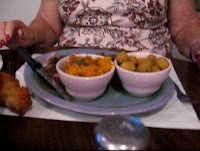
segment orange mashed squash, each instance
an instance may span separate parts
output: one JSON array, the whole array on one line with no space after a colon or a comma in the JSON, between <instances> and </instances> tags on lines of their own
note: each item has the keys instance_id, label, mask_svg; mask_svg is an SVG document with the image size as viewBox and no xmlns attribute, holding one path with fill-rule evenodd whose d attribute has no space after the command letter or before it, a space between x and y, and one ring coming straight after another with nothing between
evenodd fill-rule
<instances>
[{"instance_id":1,"label":"orange mashed squash","mask_svg":"<svg viewBox=\"0 0 200 151\"><path fill-rule=\"evenodd\" d=\"M70 61L65 64L64 71L65 73L73 75L78 76L88 77L101 75L106 73L110 71L114 65L114 63L111 63L111 57L107 56L103 58L99 57L95 59L94 59L90 56L85 57L81 57L73 55L71 56L70 57Z\"/></svg>"}]
</instances>

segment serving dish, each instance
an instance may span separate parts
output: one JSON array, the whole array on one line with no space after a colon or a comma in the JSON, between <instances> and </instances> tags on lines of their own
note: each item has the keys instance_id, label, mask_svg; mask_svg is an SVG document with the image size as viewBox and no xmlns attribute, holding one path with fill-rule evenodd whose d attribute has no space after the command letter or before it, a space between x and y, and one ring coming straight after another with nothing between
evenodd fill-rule
<instances>
[{"instance_id":1,"label":"serving dish","mask_svg":"<svg viewBox=\"0 0 200 151\"><path fill-rule=\"evenodd\" d=\"M107 72L100 75L94 76L77 76L64 72L64 69L67 62L69 62L70 58L70 56L66 56L58 61L56 64L56 70L60 80L61 80L63 85L65 86L65 90L72 96L80 100L81 101L91 101L103 94L104 91L106 90L107 86L112 78L113 75L115 71L115 66L113 61L109 57L109 61L111 69L108 71L104 69ZM91 57L92 59L103 58L105 58L101 55L93 54L86 54L80 53L82 54L77 54L74 56L84 58L79 62L76 65L79 63L85 62L85 61L85 57ZM103 66L98 65L98 69L99 69L103 70ZM90 65L90 70L86 70L88 75L88 71L91 71L91 67ZM80 72L80 69L78 70L75 71ZM88 66L87 62L86 65L84 67ZM105 63L106 59L104 62L104 67L105 65ZM95 63L95 66L97 66L97 63ZM79 65L80 68L80 66L83 67L83 66ZM74 71L74 67L73 65L73 69ZM76 62L78 61L76 60L75 60ZM95 72L95 70L92 71ZM94 62L93 65L94 67Z\"/></svg>"},{"instance_id":2,"label":"serving dish","mask_svg":"<svg viewBox=\"0 0 200 151\"><path fill-rule=\"evenodd\" d=\"M122 68L118 62L117 63L117 59L115 59L116 70L119 77L125 90L126 90L131 94L139 97L143 97L148 96L154 93L159 89L162 84L167 78L168 77L171 70L172 65L171 60L161 55L155 53L145 52L129 52L125 54L130 57L130 56L135 57L139 60L139 59L142 59L149 62L148 63L149 67L147 67L147 62L143 63L134 63L135 66L143 67L143 69L148 68L149 71L144 72L132 71ZM157 60L159 60L162 59L162 64L163 62L163 60L167 62L168 63L166 68L161 70L162 69L157 66L156 66L157 62ZM145 60L144 58L148 58L146 57L150 55L154 56L155 60L151 59L151 61L148 59ZM155 66L160 70L155 72L152 72L153 65ZM132 65L133 64L130 60L129 63L130 61ZM141 60L139 61L142 62Z\"/></svg>"},{"instance_id":3,"label":"serving dish","mask_svg":"<svg viewBox=\"0 0 200 151\"><path fill-rule=\"evenodd\" d=\"M36 73L28 66L26 66L24 72L24 78L27 85L32 92L37 95L45 101L58 107L86 114L99 115L130 114L137 114L146 112L150 112L161 108L165 106L172 97L174 93L174 87L173 82L170 77L167 78L159 90L150 96L146 97L136 97L130 94L124 90L115 73L114 76L107 88L105 92L99 97L92 101L88 102L81 102L77 99L73 98L72 101L64 100L60 97L58 93L53 89ZM105 53L105 55L115 55L119 52L110 50L96 49L68 49L66 50L61 50L53 52L59 55L70 55L78 53L93 53L91 54ZM36 58L36 60L40 61L44 61L51 53L46 53Z\"/></svg>"}]
</instances>

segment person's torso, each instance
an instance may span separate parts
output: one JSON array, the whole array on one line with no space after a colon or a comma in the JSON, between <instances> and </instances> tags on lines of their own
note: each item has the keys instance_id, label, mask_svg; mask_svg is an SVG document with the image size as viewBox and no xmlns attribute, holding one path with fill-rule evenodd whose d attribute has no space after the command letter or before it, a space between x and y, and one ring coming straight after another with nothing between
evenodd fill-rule
<instances>
[{"instance_id":1,"label":"person's torso","mask_svg":"<svg viewBox=\"0 0 200 151\"><path fill-rule=\"evenodd\" d=\"M167 19L167 6L168 0L60 0L59 9L64 25L63 33L60 38L59 43L60 46L78 47L91 47L107 49L117 49L121 50L124 49L130 51L149 51L159 53L165 55L170 49L171 42L168 28L166 27Z\"/></svg>"}]
</instances>

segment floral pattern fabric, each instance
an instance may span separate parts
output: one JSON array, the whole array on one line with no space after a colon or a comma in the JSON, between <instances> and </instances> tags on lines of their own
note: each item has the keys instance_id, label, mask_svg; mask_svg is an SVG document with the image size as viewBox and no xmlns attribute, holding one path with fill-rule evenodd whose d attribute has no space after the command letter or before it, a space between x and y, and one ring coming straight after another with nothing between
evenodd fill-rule
<instances>
[{"instance_id":1,"label":"floral pattern fabric","mask_svg":"<svg viewBox=\"0 0 200 151\"><path fill-rule=\"evenodd\" d=\"M64 23L63 34L60 36L59 43L60 46L74 47L88 47L108 49L114 49L132 51L146 51L155 52L160 54L165 55L170 52L171 44L171 38L169 32L169 30L166 25L167 21L167 8L168 0L59 0L59 8L60 14Z\"/></svg>"}]
</instances>

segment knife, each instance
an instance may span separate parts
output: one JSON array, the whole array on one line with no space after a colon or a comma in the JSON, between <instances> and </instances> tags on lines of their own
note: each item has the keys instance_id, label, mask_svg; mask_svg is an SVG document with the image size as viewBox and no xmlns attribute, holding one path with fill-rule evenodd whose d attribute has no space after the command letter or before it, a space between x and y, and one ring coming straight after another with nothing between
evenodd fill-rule
<instances>
[{"instance_id":1,"label":"knife","mask_svg":"<svg viewBox=\"0 0 200 151\"><path fill-rule=\"evenodd\" d=\"M42 67L42 64L33 59L26 49L25 48L20 46L19 48L18 46L16 50L19 55L21 55L28 64L32 69L34 71L41 75L50 85L54 87L61 96L66 100L72 100L71 96L68 94L66 90L57 83L54 79L50 78L51 77L47 74L46 70Z\"/></svg>"}]
</instances>

